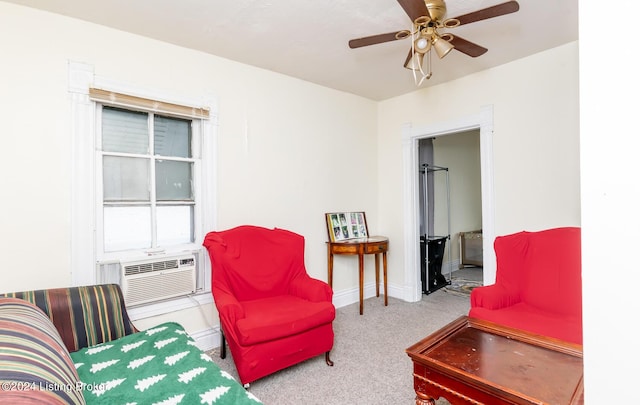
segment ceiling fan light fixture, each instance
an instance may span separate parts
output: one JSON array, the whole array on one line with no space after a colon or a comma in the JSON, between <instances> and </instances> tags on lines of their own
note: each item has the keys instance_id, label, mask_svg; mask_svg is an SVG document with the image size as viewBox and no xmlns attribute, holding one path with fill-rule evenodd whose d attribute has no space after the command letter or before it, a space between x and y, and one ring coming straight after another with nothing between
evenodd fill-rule
<instances>
[{"instance_id":1,"label":"ceiling fan light fixture","mask_svg":"<svg viewBox=\"0 0 640 405\"><path fill-rule=\"evenodd\" d=\"M449 42L441 38L442 37L435 36L433 40L433 46L440 59L444 58L450 51L454 49L454 46Z\"/></svg>"},{"instance_id":2,"label":"ceiling fan light fixture","mask_svg":"<svg viewBox=\"0 0 640 405\"><path fill-rule=\"evenodd\" d=\"M354 48L404 39L411 37L411 47L405 60L404 67L411 70L417 87L432 76L432 69L431 50L435 48L435 52L441 60L454 49L471 57L477 57L487 52L486 48L449 33L440 33L439 30L450 29L462 25L485 20L519 11L519 3L515 0L508 0L504 3L484 8L452 18L446 18L447 8L444 0L398 0L399 4L413 21L411 29L354 39L348 42L350 48Z\"/></svg>"},{"instance_id":3,"label":"ceiling fan light fixture","mask_svg":"<svg viewBox=\"0 0 640 405\"><path fill-rule=\"evenodd\" d=\"M416 54L417 53L423 54L429 51L431 47L431 42L429 38L425 36L419 36L414 42L414 46Z\"/></svg>"},{"instance_id":4,"label":"ceiling fan light fixture","mask_svg":"<svg viewBox=\"0 0 640 405\"><path fill-rule=\"evenodd\" d=\"M420 71L422 68L425 54L415 52L405 66L405 68L415 71Z\"/></svg>"}]
</instances>

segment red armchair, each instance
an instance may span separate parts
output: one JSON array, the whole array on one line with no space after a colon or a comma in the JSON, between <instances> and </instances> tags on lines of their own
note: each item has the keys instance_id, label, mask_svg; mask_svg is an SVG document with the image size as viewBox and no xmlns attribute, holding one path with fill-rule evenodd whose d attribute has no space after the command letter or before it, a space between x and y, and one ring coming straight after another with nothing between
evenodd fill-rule
<instances>
[{"instance_id":1,"label":"red armchair","mask_svg":"<svg viewBox=\"0 0 640 405\"><path fill-rule=\"evenodd\" d=\"M534 232L521 232L496 238L494 244L497 262L496 284L472 289L470 317L478 318L542 335L582 345L581 230L576 227L563 227Z\"/></svg>"},{"instance_id":2,"label":"red armchair","mask_svg":"<svg viewBox=\"0 0 640 405\"><path fill-rule=\"evenodd\" d=\"M301 235L282 229L270 229L247 225L243 225L229 230L207 233L203 244L208 250L212 266L212 293L219 314L222 334L221 357L225 357L225 339L228 344L242 384L247 384L265 376L300 362L324 353L328 365L333 365L328 355L333 346L334 336L332 323L335 318L335 308L332 302L332 290L328 283L309 277L304 264L304 239Z\"/></svg>"}]
</instances>

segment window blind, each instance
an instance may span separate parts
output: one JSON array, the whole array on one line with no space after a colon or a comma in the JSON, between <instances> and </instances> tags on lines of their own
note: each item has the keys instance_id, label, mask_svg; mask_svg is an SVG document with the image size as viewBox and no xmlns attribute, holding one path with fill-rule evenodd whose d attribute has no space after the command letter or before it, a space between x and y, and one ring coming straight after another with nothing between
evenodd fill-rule
<instances>
[{"instance_id":1,"label":"window blind","mask_svg":"<svg viewBox=\"0 0 640 405\"><path fill-rule=\"evenodd\" d=\"M210 114L209 109L202 107L188 106L139 97L97 88L89 88L89 96L91 100L108 105L117 106L156 113L184 117L202 119L208 119Z\"/></svg>"}]
</instances>

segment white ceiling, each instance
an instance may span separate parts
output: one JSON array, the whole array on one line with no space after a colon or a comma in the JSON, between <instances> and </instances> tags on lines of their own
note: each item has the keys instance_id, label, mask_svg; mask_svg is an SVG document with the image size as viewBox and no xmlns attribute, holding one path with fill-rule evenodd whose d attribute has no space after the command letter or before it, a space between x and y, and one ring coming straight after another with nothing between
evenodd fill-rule
<instances>
[{"instance_id":1,"label":"white ceiling","mask_svg":"<svg viewBox=\"0 0 640 405\"><path fill-rule=\"evenodd\" d=\"M416 90L413 75L403 65L411 44L407 39L350 50L347 44L350 39L409 29L412 22L396 0L180 0L4 0L8 2L54 12L208 53L291 76L375 100L382 100ZM441 83L534 54L578 39L578 0L519 0L520 8L518 12L446 30L489 49L487 53L475 59L454 50L442 60L433 59L433 77L423 87ZM505 2L507 0L447 0L447 17L453 17Z\"/></svg>"}]
</instances>

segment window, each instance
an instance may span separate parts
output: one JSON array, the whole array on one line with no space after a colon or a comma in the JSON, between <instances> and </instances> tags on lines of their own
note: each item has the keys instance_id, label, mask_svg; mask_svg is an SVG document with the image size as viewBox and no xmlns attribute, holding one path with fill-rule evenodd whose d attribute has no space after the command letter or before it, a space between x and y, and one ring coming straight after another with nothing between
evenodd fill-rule
<instances>
[{"instance_id":1,"label":"window","mask_svg":"<svg viewBox=\"0 0 640 405\"><path fill-rule=\"evenodd\" d=\"M177 299L145 305L130 312L132 318L143 318L211 302L210 285L210 267L201 244L207 231L215 228L215 141L216 117L214 98L207 94L184 97L139 88L94 75L93 66L69 61L69 88L72 122L72 157L71 162L72 184L71 207L71 285L87 285L105 282L120 282L116 275L121 272L120 262L173 256L194 255L196 260L196 295Z\"/></svg>"},{"instance_id":2,"label":"window","mask_svg":"<svg viewBox=\"0 0 640 405\"><path fill-rule=\"evenodd\" d=\"M188 119L170 117L157 114L106 106L101 107L100 122L98 133L102 178L102 192L100 198L102 209L102 247L105 257L113 256L113 252L139 249L145 251L161 250L195 242L194 227L194 214L196 206L194 176L195 167L200 161L192 132L199 132L199 123Z\"/></svg>"}]
</instances>

